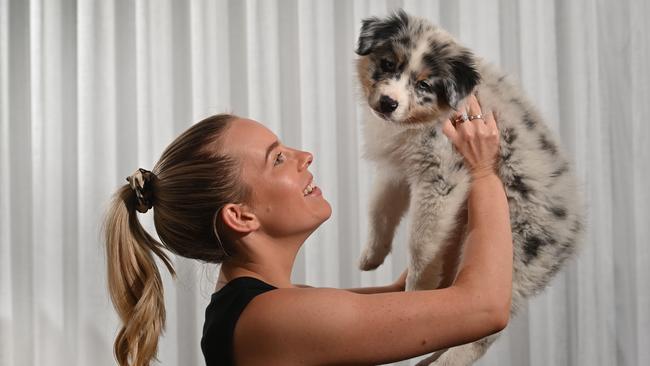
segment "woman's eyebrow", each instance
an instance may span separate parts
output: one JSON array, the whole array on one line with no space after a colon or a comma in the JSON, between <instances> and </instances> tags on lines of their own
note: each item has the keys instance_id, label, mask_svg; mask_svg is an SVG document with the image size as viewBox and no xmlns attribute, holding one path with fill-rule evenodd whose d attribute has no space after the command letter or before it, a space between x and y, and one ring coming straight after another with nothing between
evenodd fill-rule
<instances>
[{"instance_id":1,"label":"woman's eyebrow","mask_svg":"<svg viewBox=\"0 0 650 366\"><path fill-rule=\"evenodd\" d=\"M266 150L265 157L265 163L268 159L268 157L271 151L280 145L278 140L275 140L271 145L270 144Z\"/></svg>"}]
</instances>

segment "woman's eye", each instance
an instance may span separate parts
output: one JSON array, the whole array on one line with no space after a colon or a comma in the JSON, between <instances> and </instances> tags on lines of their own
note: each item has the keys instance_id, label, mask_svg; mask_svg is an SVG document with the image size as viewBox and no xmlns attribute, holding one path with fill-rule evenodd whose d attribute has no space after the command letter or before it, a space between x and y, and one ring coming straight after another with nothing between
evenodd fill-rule
<instances>
[{"instance_id":1,"label":"woman's eye","mask_svg":"<svg viewBox=\"0 0 650 366\"><path fill-rule=\"evenodd\" d=\"M394 71L395 65L392 61L386 59L382 59L380 65L383 71L386 72L390 72Z\"/></svg>"},{"instance_id":2,"label":"woman's eye","mask_svg":"<svg viewBox=\"0 0 650 366\"><path fill-rule=\"evenodd\" d=\"M274 166L275 166L284 162L285 161L285 157L283 153L281 152L276 155L276 158L274 162Z\"/></svg>"},{"instance_id":3,"label":"woman's eye","mask_svg":"<svg viewBox=\"0 0 650 366\"><path fill-rule=\"evenodd\" d=\"M417 83L417 88L423 91L427 92L431 92L431 86L427 81L423 80L422 80Z\"/></svg>"}]
</instances>

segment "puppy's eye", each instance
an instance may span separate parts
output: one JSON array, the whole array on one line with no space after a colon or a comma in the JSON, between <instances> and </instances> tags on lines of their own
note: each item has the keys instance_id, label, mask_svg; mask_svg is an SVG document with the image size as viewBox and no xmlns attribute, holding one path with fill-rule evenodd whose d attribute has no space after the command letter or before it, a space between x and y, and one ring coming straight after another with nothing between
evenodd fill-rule
<instances>
[{"instance_id":1,"label":"puppy's eye","mask_svg":"<svg viewBox=\"0 0 650 366\"><path fill-rule=\"evenodd\" d=\"M425 80L421 80L416 85L419 90L426 92L431 92L432 88L430 84Z\"/></svg>"},{"instance_id":2,"label":"puppy's eye","mask_svg":"<svg viewBox=\"0 0 650 366\"><path fill-rule=\"evenodd\" d=\"M395 67L395 63L387 59L382 59L380 63L381 69L385 72L390 72L394 71Z\"/></svg>"}]
</instances>

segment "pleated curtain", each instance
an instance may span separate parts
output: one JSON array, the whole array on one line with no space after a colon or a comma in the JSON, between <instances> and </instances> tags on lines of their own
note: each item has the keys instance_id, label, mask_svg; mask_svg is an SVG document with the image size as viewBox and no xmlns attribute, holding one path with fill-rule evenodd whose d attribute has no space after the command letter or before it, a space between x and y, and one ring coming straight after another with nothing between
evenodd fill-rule
<instances>
[{"instance_id":1,"label":"pleated curtain","mask_svg":"<svg viewBox=\"0 0 650 366\"><path fill-rule=\"evenodd\" d=\"M111 347L119 324L107 294L105 257L98 228L111 195L137 167L151 169L168 142L189 126L212 113L229 112L259 120L277 133L285 144L313 152L315 179L334 208L332 217L305 244L298 256L292 280L314 286L349 287L390 284L406 268L406 222L398 229L393 252L378 270L364 274L357 269L357 258L366 239L368 199L375 170L361 156L363 141L360 125L363 107L354 74L354 50L361 19L400 8L441 25L481 56L515 76L558 135L575 164L588 207L588 224L584 250L557 276L545 292L531 300L477 365L603 365L650 365L650 195L648 190L650 157L650 3L646 0L607 0L320 1L262 1L0 0L0 366L62 365L115 365ZM168 319L158 358L162 365L204 365L199 344L205 309L214 286L219 267L175 257L178 279L173 281L162 265ZM139 216L153 234L151 213ZM415 365L416 359L394 365Z\"/></svg>"}]
</instances>

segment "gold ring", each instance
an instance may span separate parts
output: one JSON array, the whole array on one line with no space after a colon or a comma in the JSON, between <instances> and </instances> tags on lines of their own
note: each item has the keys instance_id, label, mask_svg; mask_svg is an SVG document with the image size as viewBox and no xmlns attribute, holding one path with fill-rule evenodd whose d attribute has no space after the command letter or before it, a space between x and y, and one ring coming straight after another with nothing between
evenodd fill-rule
<instances>
[{"instance_id":1,"label":"gold ring","mask_svg":"<svg viewBox=\"0 0 650 366\"><path fill-rule=\"evenodd\" d=\"M453 122L456 124L459 124L464 122L470 120L466 112L463 112L463 113L455 118Z\"/></svg>"}]
</instances>

